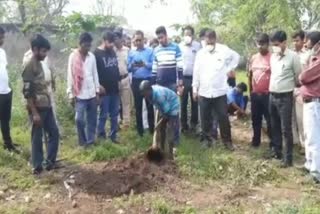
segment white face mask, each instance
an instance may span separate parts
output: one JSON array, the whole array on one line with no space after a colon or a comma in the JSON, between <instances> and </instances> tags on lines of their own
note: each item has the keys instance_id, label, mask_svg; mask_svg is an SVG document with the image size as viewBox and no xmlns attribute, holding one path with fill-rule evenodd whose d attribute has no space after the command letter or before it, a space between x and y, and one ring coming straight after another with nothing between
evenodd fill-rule
<instances>
[{"instance_id":1,"label":"white face mask","mask_svg":"<svg viewBox=\"0 0 320 214\"><path fill-rule=\"evenodd\" d=\"M208 52L212 52L215 48L215 46L213 45L206 45L205 47Z\"/></svg>"},{"instance_id":2,"label":"white face mask","mask_svg":"<svg viewBox=\"0 0 320 214\"><path fill-rule=\"evenodd\" d=\"M184 43L187 45L191 44L192 40L192 37L188 36L185 36L184 39Z\"/></svg>"},{"instance_id":3,"label":"white face mask","mask_svg":"<svg viewBox=\"0 0 320 214\"><path fill-rule=\"evenodd\" d=\"M276 54L280 54L282 51L281 47L277 46L273 46L272 48L272 52Z\"/></svg>"}]
</instances>

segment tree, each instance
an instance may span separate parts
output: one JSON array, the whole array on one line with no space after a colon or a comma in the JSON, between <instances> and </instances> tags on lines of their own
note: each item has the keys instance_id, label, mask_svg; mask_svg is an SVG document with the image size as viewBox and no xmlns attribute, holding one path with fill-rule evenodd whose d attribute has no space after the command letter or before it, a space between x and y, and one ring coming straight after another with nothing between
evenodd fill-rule
<instances>
[{"instance_id":1,"label":"tree","mask_svg":"<svg viewBox=\"0 0 320 214\"><path fill-rule=\"evenodd\" d=\"M246 54L251 50L254 44L254 38L258 32L271 32L277 29L281 29L285 30L290 34L293 30L309 28L312 26L319 26L319 16L317 12L320 6L320 1L314 0L238 0L191 0L192 4L192 9L198 20L197 28L206 27L213 27L218 31L220 40L221 40L234 48L241 53Z\"/></svg>"}]
</instances>

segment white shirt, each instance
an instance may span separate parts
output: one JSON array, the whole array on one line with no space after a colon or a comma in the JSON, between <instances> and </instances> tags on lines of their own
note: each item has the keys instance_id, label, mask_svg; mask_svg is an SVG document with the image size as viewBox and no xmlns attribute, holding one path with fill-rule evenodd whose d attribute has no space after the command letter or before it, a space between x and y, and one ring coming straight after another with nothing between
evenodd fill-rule
<instances>
[{"instance_id":1,"label":"white shirt","mask_svg":"<svg viewBox=\"0 0 320 214\"><path fill-rule=\"evenodd\" d=\"M84 70L82 86L79 94L77 98L85 100L94 98L99 91L99 87L100 87L98 75L97 70L96 59L94 55L90 52L89 52L87 56L83 65L84 66ZM73 93L73 80L72 67L72 63L74 55L74 53L71 53L69 59L68 68L67 87L67 91L69 98L74 98L75 96Z\"/></svg>"},{"instance_id":2,"label":"white shirt","mask_svg":"<svg viewBox=\"0 0 320 214\"><path fill-rule=\"evenodd\" d=\"M0 49L0 94L7 94L11 92L11 88L9 86L9 80L7 68L7 60L5 51L1 48Z\"/></svg>"},{"instance_id":3,"label":"white shirt","mask_svg":"<svg viewBox=\"0 0 320 214\"><path fill-rule=\"evenodd\" d=\"M197 95L207 98L214 98L226 95L228 90L227 78L227 74L238 66L240 58L240 55L228 47L224 45L220 44L216 44L214 51L210 52L204 48L200 50L197 54L195 62L193 78L193 90L199 94Z\"/></svg>"}]
</instances>

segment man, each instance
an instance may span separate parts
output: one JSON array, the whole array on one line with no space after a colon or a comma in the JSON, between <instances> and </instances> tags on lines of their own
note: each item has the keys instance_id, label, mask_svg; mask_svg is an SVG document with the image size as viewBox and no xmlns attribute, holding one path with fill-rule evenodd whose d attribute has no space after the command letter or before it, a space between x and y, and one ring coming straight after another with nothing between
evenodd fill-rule
<instances>
[{"instance_id":1,"label":"man","mask_svg":"<svg viewBox=\"0 0 320 214\"><path fill-rule=\"evenodd\" d=\"M125 42L125 46L129 48L130 51L132 48L132 41L130 37L126 37Z\"/></svg>"},{"instance_id":2,"label":"man","mask_svg":"<svg viewBox=\"0 0 320 214\"><path fill-rule=\"evenodd\" d=\"M119 108L120 104L119 89L119 82L121 78L118 65L117 56L114 50L114 46L115 36L112 32L106 31L103 35L103 40L100 46L96 49L94 53L96 58L97 63L97 67L99 78L100 84L105 90L105 96L102 96L101 100L100 109L100 113L98 127L98 137L104 139L107 137L105 127L108 116L110 117L111 124L109 136L113 143L118 143L117 138L118 124Z\"/></svg>"},{"instance_id":3,"label":"man","mask_svg":"<svg viewBox=\"0 0 320 214\"><path fill-rule=\"evenodd\" d=\"M261 142L261 137L262 121L264 117L267 125L267 131L270 142L270 150L273 147L272 143L271 126L269 110L269 88L271 72L270 68L270 64L271 54L269 51L269 36L264 33L259 35L256 42L257 48L259 52L251 57L249 64L248 70L249 74L249 78L251 102L251 115L253 131L253 137L251 142L251 146L256 148L260 146Z\"/></svg>"},{"instance_id":4,"label":"man","mask_svg":"<svg viewBox=\"0 0 320 214\"><path fill-rule=\"evenodd\" d=\"M303 123L303 103L299 88L295 88L294 92L294 96L295 100L293 116L293 131L294 143L297 144L304 145ZM303 69L307 66L310 56L310 51L304 47L305 45L305 32L301 30L296 32L295 32L292 37L295 52L299 55L301 64Z\"/></svg>"},{"instance_id":5,"label":"man","mask_svg":"<svg viewBox=\"0 0 320 214\"><path fill-rule=\"evenodd\" d=\"M154 50L154 54L152 71L153 75L153 82L157 84L168 88L176 92L180 95L183 93L183 63L182 58L181 51L178 45L174 43L169 41L167 33L166 28L161 26L156 29L156 34L160 45ZM179 126L180 125L176 126L175 134L176 138L178 138L180 130Z\"/></svg>"},{"instance_id":6,"label":"man","mask_svg":"<svg viewBox=\"0 0 320 214\"><path fill-rule=\"evenodd\" d=\"M6 53L3 48L2 50L2 46L4 43L5 35L5 31L1 26L0 29L0 124L2 136L4 143L4 149L9 151L18 152L12 141L10 130L11 111L12 109L12 90L9 85L9 80L7 68L7 62Z\"/></svg>"},{"instance_id":7,"label":"man","mask_svg":"<svg viewBox=\"0 0 320 214\"><path fill-rule=\"evenodd\" d=\"M43 156L42 141L43 129L48 135L47 155L44 166L45 166L46 170L52 170L55 166L59 143L59 133L54 116L51 104L50 96L48 90L45 79L45 75L42 66L40 62L44 60L47 55L47 53L50 49L50 42L42 36L39 35L31 40L31 47L33 54L32 58L26 65L23 70L22 77L24 85L23 86L23 94L26 100L29 113L32 120L32 158L33 174L38 175L43 171Z\"/></svg>"},{"instance_id":8,"label":"man","mask_svg":"<svg viewBox=\"0 0 320 214\"><path fill-rule=\"evenodd\" d=\"M128 69L131 74L132 72L132 89L134 97L134 101L136 112L136 121L137 131L140 136L143 136L144 132L143 119L143 97L141 93L139 88L141 83L146 80L151 81L152 73L153 54L153 50L144 46L144 33L141 31L136 31L134 37L134 43L136 47L136 50L131 50L129 54L128 61ZM148 122L150 133L153 133L154 129L154 114L153 105L148 101L150 100L145 100L148 113Z\"/></svg>"},{"instance_id":9,"label":"man","mask_svg":"<svg viewBox=\"0 0 320 214\"><path fill-rule=\"evenodd\" d=\"M186 26L184 29L184 40L180 47L182 53L183 63L183 84L184 89L181 98L181 119L182 131L185 132L189 130L188 119L188 110L187 112L188 107L189 95L191 100L191 119L190 123L192 132L193 130L194 132L198 123L198 103L192 99L192 80L194 64L195 58L197 53L201 48L201 44L194 40L194 28L190 26Z\"/></svg>"},{"instance_id":10,"label":"man","mask_svg":"<svg viewBox=\"0 0 320 214\"><path fill-rule=\"evenodd\" d=\"M95 57L90 51L93 39L91 35L87 32L81 34L79 40L79 48L75 50L71 54L69 58L68 69L67 88L67 92L71 103L75 108L76 113L75 117L77 128L78 138L78 142L80 146L88 147L95 143L95 136L97 124L97 107L99 96L100 85L99 84L99 79L97 71L97 65Z\"/></svg>"},{"instance_id":11,"label":"man","mask_svg":"<svg viewBox=\"0 0 320 214\"><path fill-rule=\"evenodd\" d=\"M283 31L280 30L275 32L271 37L272 46L273 53L271 57L271 74L269 92L270 90L270 110L271 118L272 136L274 145L275 157L278 159L282 159L282 139L284 139L286 149L282 165L282 167L291 167L293 164L293 153L292 155L293 147L292 122L293 91L297 84L298 76L301 71L300 57L295 53L287 48L287 34Z\"/></svg>"},{"instance_id":12,"label":"man","mask_svg":"<svg viewBox=\"0 0 320 214\"><path fill-rule=\"evenodd\" d=\"M181 51L178 45L174 43L168 41L168 38L166 28L161 26L156 29L156 34L160 45L154 50L153 71L152 69L153 74L153 78L156 83L162 86L169 88L175 92L178 88L178 93L182 94L183 88L183 63L182 58Z\"/></svg>"},{"instance_id":13,"label":"man","mask_svg":"<svg viewBox=\"0 0 320 214\"><path fill-rule=\"evenodd\" d=\"M119 68L121 82L120 80L120 96L122 111L122 121L123 127L125 130L129 128L130 124L130 120L131 114L130 116L131 106L131 96L130 81L128 73L128 56L129 48L124 46L123 44L122 33L120 32L115 32L115 40L114 42L115 46L115 50L117 57L118 64Z\"/></svg>"},{"instance_id":14,"label":"man","mask_svg":"<svg viewBox=\"0 0 320 214\"><path fill-rule=\"evenodd\" d=\"M150 45L150 48L154 49L159 46L159 42L157 38L153 38L150 42L149 47Z\"/></svg>"},{"instance_id":15,"label":"man","mask_svg":"<svg viewBox=\"0 0 320 214\"><path fill-rule=\"evenodd\" d=\"M243 95L243 93L247 91L247 86L246 84L242 82L243 83L239 83L236 87L229 89L227 94L228 110L229 114L233 115L235 114L239 117L245 116L246 112L245 113L248 100L248 97Z\"/></svg>"},{"instance_id":16,"label":"man","mask_svg":"<svg viewBox=\"0 0 320 214\"><path fill-rule=\"evenodd\" d=\"M206 41L206 46L198 52L195 62L193 78L193 97L195 100L199 100L201 119L202 134L201 141L206 143L206 146L212 146L213 142L210 134L213 121L212 114L213 112L218 120L221 134L223 142L227 149L232 150L234 149L232 142L230 122L228 117L227 94L228 89L227 80L227 73L236 68L239 62L240 55L224 45L216 43L216 33L212 30L208 30L205 35Z\"/></svg>"},{"instance_id":17,"label":"man","mask_svg":"<svg viewBox=\"0 0 320 214\"><path fill-rule=\"evenodd\" d=\"M156 130L158 134L160 141L160 145L165 145L166 140L169 148L169 159L173 159L173 146L179 144L179 136L176 135L175 131L179 126L179 109L180 109L178 97L175 92L165 87L157 85L152 86L150 81L144 80L146 81L141 82L140 86L140 90L145 98L155 105L160 114L160 118L163 118L159 128Z\"/></svg>"},{"instance_id":18,"label":"man","mask_svg":"<svg viewBox=\"0 0 320 214\"><path fill-rule=\"evenodd\" d=\"M300 75L300 81L302 85L300 90L303 98L303 114L304 116L303 121L305 140L305 148L306 160L305 167L311 174L314 179L318 184L320 181L320 118L320 33L318 30L307 35L307 45L312 54L309 65L306 68Z\"/></svg>"}]
</instances>

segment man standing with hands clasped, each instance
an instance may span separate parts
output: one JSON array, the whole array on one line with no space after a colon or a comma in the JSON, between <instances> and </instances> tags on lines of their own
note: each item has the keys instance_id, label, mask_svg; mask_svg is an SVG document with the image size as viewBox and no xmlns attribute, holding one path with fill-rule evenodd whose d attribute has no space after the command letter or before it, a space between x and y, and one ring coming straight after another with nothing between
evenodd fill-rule
<instances>
[{"instance_id":1,"label":"man standing with hands clasped","mask_svg":"<svg viewBox=\"0 0 320 214\"><path fill-rule=\"evenodd\" d=\"M97 115L97 107L99 96L99 92L100 88L98 75L97 70L97 66L95 57L90 51L93 39L89 33L82 33L79 39L79 48L75 50L71 54L69 58L68 70L67 87L68 85L67 92L71 102L75 107L76 114L75 118L77 127L78 137L78 142L80 146L86 147L94 144L96 139Z\"/></svg>"},{"instance_id":2,"label":"man standing with hands clasped","mask_svg":"<svg viewBox=\"0 0 320 214\"><path fill-rule=\"evenodd\" d=\"M285 152L283 162L281 166L285 168L293 166L293 142L292 123L293 103L294 105L293 96L294 89L298 83L298 77L301 71L301 65L299 56L293 51L287 48L287 36L286 32L280 30L275 32L271 37L273 55L271 57L271 74L269 92L270 90L270 109L272 133L273 142L274 146L275 158L282 159L283 154L282 151L283 146L282 139L284 139L285 145Z\"/></svg>"},{"instance_id":3,"label":"man standing with hands clasped","mask_svg":"<svg viewBox=\"0 0 320 214\"><path fill-rule=\"evenodd\" d=\"M191 128L191 132L192 131L196 131L196 127L198 123L198 102L192 99L192 80L194 65L195 58L197 53L201 48L201 44L194 40L194 28L190 26L186 26L184 29L184 41L180 44L180 48L182 53L183 63L183 80L184 88L183 92L181 96L181 120L182 132L186 132ZM189 95L191 99L191 118L190 123L191 127L189 126L188 121L188 108Z\"/></svg>"},{"instance_id":4,"label":"man standing with hands clasped","mask_svg":"<svg viewBox=\"0 0 320 214\"><path fill-rule=\"evenodd\" d=\"M240 56L234 51L224 45L216 43L216 33L212 30L208 30L205 35L206 46L198 52L195 62L192 87L193 85L193 98L199 101L201 120L201 125L202 131L201 142L206 146L210 147L214 143L211 134L212 123L213 119L212 114L218 119L222 139L226 148L230 150L234 150L231 135L231 128L228 114L227 93L228 89L227 78L228 73L236 68L239 62Z\"/></svg>"}]
</instances>

